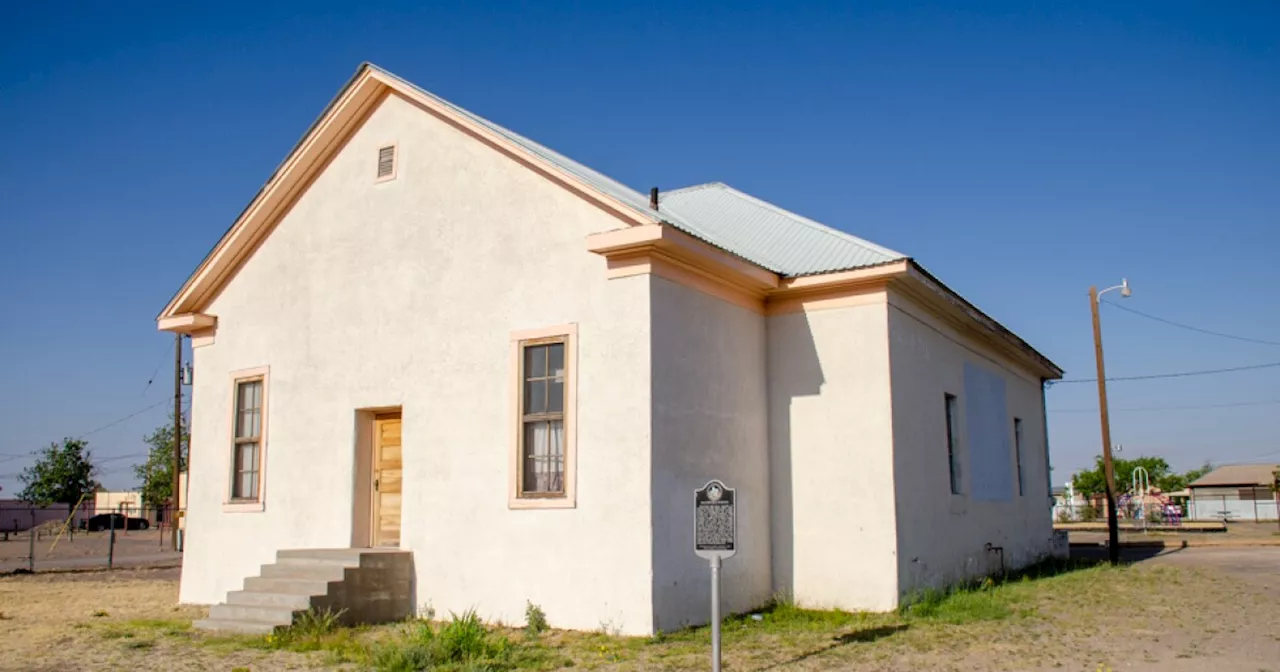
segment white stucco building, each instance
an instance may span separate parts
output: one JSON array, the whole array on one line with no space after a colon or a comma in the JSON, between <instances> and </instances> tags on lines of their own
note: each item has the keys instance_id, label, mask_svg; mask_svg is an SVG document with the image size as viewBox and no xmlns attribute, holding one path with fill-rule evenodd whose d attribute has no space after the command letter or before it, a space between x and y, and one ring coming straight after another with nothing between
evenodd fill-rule
<instances>
[{"instance_id":1,"label":"white stucco building","mask_svg":"<svg viewBox=\"0 0 1280 672\"><path fill-rule=\"evenodd\" d=\"M368 64L347 84L161 314L159 328L190 334L194 357L191 472L181 601L220 603L284 549L396 547L412 555L412 602L519 624L527 600L543 607L552 626L643 634L706 621L709 591L707 563L693 555L693 490L714 477L737 489L739 553L724 564L725 609L746 611L784 590L806 605L857 610L891 610L910 591L1030 562L1050 551L1051 527L1043 385L1059 368L903 255L824 226L717 183L645 196Z\"/></svg>"}]
</instances>

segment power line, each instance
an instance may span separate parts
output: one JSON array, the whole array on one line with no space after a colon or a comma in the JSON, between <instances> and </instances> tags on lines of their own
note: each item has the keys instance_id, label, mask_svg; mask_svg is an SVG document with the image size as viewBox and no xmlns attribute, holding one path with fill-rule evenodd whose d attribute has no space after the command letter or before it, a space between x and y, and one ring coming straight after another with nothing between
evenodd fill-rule
<instances>
[{"instance_id":1,"label":"power line","mask_svg":"<svg viewBox=\"0 0 1280 672\"><path fill-rule=\"evenodd\" d=\"M173 347L173 342L171 341L167 347L165 353L151 375L150 375L145 387L140 396L145 396L150 387L153 383L160 369L163 365Z\"/></svg>"},{"instance_id":2,"label":"power line","mask_svg":"<svg viewBox=\"0 0 1280 672\"><path fill-rule=\"evenodd\" d=\"M1139 311L1135 309L1107 300L1101 302L1121 310L1138 315L1145 318L1183 329L1204 334L1251 343L1280 346L1280 342L1239 336L1201 328L1177 322Z\"/></svg>"},{"instance_id":3,"label":"power line","mask_svg":"<svg viewBox=\"0 0 1280 672\"><path fill-rule=\"evenodd\" d=\"M1216 369L1145 375L1120 377L1108 377L1107 382L1150 380L1198 376L1280 367L1280 362L1272 362L1262 364ZM1085 378L1054 381L1051 384L1097 383L1097 378Z\"/></svg>"},{"instance_id":4,"label":"power line","mask_svg":"<svg viewBox=\"0 0 1280 672\"><path fill-rule=\"evenodd\" d=\"M1202 404L1138 407L1122 408L1110 408L1109 412L1129 412L1206 409L1257 406L1280 404L1280 399L1274 400L1212 404ZM1098 413L1098 408L1052 408L1047 410L1052 413Z\"/></svg>"},{"instance_id":5,"label":"power line","mask_svg":"<svg viewBox=\"0 0 1280 672\"><path fill-rule=\"evenodd\" d=\"M85 433L77 437L77 439L82 439L93 434L117 425L145 412L162 404L168 403L169 399L163 399L146 407L112 422Z\"/></svg>"}]
</instances>

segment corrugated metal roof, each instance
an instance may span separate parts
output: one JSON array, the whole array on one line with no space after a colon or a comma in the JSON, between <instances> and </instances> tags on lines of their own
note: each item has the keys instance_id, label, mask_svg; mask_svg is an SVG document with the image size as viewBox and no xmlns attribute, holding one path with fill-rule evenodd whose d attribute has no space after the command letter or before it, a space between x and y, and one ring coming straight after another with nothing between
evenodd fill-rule
<instances>
[{"instance_id":1,"label":"corrugated metal roof","mask_svg":"<svg viewBox=\"0 0 1280 672\"><path fill-rule=\"evenodd\" d=\"M1275 477L1274 473L1276 469L1280 469L1280 465L1274 464L1245 464L1243 465L1226 465L1215 469L1199 479L1189 484L1189 487L1252 486L1266 486L1274 483Z\"/></svg>"},{"instance_id":2,"label":"corrugated metal roof","mask_svg":"<svg viewBox=\"0 0 1280 672\"><path fill-rule=\"evenodd\" d=\"M705 184L669 192L660 198L661 211L650 210L648 196L552 150L453 104L390 72L369 64L374 69L505 138L581 180L598 191L619 201L650 220L664 222L719 248L784 276L812 275L876 265L905 258L902 254L881 247L795 214L720 183Z\"/></svg>"},{"instance_id":3,"label":"corrugated metal roof","mask_svg":"<svg viewBox=\"0 0 1280 672\"><path fill-rule=\"evenodd\" d=\"M878 265L906 258L905 255L842 232L764 201L719 182L715 182L671 191L659 198L662 212L696 224L709 239L747 259L785 276L811 275Z\"/></svg>"}]
</instances>

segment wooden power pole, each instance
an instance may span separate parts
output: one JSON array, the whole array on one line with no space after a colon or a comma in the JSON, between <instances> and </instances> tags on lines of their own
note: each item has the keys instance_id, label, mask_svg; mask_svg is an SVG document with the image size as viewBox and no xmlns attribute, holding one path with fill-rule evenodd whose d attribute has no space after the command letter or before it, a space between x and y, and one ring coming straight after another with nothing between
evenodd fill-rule
<instances>
[{"instance_id":1,"label":"wooden power pole","mask_svg":"<svg viewBox=\"0 0 1280 672\"><path fill-rule=\"evenodd\" d=\"M1119 560L1119 545L1114 472L1111 438L1110 434L1109 417L1099 309L1099 294L1096 286L1091 286L1089 292L1095 348L1101 429L1108 525L1108 549L1109 559L1112 564L1117 564Z\"/></svg>"},{"instance_id":2,"label":"wooden power pole","mask_svg":"<svg viewBox=\"0 0 1280 672\"><path fill-rule=\"evenodd\" d=\"M173 549L177 552L179 545L180 480L182 429L182 336L179 332L175 334L174 405L173 450L171 507L169 521L171 528L171 541Z\"/></svg>"}]
</instances>

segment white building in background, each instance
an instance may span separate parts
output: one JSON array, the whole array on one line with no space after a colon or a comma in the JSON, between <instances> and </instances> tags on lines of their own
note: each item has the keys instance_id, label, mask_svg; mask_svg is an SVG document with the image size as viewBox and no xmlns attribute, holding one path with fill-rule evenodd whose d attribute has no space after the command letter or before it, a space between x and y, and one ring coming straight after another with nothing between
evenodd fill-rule
<instances>
[{"instance_id":1,"label":"white building in background","mask_svg":"<svg viewBox=\"0 0 1280 672\"><path fill-rule=\"evenodd\" d=\"M906 257L715 182L648 197L370 65L362 66L165 308L158 326L191 335L195 368L191 469L181 601L215 604L284 549L395 547L412 554L414 602L516 623L528 600L542 607L553 626L646 634L707 620L707 563L693 555L693 490L714 477L737 489L739 552L723 566L726 609L746 611L784 590L804 605L888 611L912 590L1030 563L1050 552L1051 528L1043 383L1062 376L1058 367Z\"/></svg>"},{"instance_id":2,"label":"white building in background","mask_svg":"<svg viewBox=\"0 0 1280 672\"><path fill-rule=\"evenodd\" d=\"M1277 496L1275 487L1280 471L1280 464L1245 464L1221 466L1188 485L1191 497L1189 518L1195 520L1260 521L1277 519Z\"/></svg>"}]
</instances>

